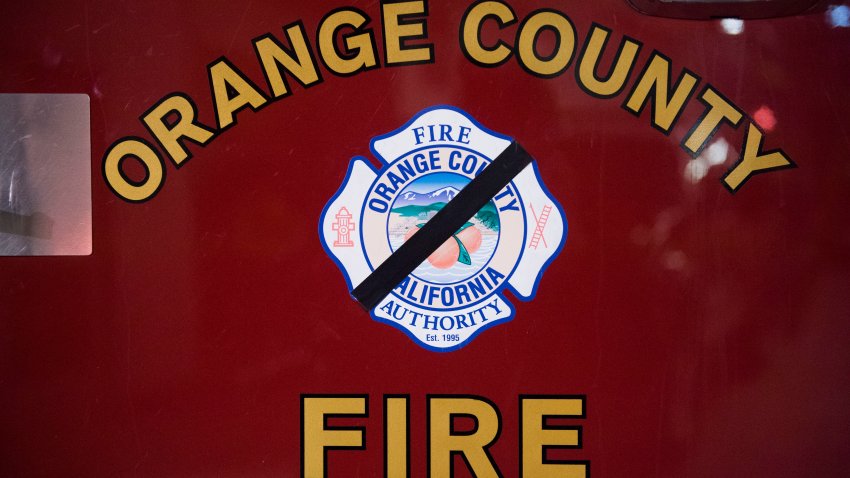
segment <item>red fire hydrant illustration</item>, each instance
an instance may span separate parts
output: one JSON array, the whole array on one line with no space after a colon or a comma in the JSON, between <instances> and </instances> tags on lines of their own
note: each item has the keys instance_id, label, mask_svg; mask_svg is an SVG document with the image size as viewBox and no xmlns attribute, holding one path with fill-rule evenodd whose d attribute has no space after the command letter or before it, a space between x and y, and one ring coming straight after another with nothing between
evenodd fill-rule
<instances>
[{"instance_id":1,"label":"red fire hydrant illustration","mask_svg":"<svg viewBox=\"0 0 850 478\"><path fill-rule=\"evenodd\" d=\"M351 231L355 230L355 225L351 222L352 216L346 207L342 207L335 216L336 221L331 224L334 231L337 231L337 238L332 245L335 247L353 247L354 245L350 237Z\"/></svg>"}]
</instances>

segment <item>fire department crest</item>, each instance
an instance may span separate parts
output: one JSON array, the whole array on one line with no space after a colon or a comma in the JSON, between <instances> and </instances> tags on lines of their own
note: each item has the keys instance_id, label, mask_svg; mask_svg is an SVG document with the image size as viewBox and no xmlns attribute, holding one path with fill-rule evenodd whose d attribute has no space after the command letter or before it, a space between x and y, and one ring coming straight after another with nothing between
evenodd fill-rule
<instances>
[{"instance_id":1,"label":"fire department crest","mask_svg":"<svg viewBox=\"0 0 850 478\"><path fill-rule=\"evenodd\" d=\"M446 352L463 346L484 329L511 320L515 310L502 291L508 289L521 300L532 300L543 271L559 252L567 235L567 223L561 207L544 186L533 161L519 169L475 203L470 213L459 212L457 207L474 200L480 184L489 180L494 170L481 174L490 164L503 159L516 144L511 138L489 131L460 109L441 105L421 112L396 131L372 139L371 150L382 166L376 170L366 158L356 157L350 162L344 182L323 210L320 221L320 239L327 253L338 264L353 295L359 300L357 291L385 270L391 256L405 255L404 245L419 244L453 213L461 219L431 247L419 252L425 260L417 260L371 302L363 301L374 320L398 327L426 349ZM405 258L394 257L393 267ZM417 234L424 235L415 241L410 238Z\"/></svg>"}]
</instances>

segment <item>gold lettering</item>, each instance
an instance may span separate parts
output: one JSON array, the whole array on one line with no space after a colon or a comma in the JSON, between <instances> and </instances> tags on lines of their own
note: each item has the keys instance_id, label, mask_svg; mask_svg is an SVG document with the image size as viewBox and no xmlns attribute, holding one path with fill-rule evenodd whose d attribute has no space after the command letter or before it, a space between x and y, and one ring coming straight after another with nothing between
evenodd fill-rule
<instances>
[{"instance_id":1,"label":"gold lettering","mask_svg":"<svg viewBox=\"0 0 850 478\"><path fill-rule=\"evenodd\" d=\"M358 31L369 22L369 18L363 13L355 9L343 9L334 12L327 16L321 23L319 27L318 40L320 55L327 68L339 75L345 76L354 74L360 71L377 67L374 38L371 29L366 29L360 33L343 35L342 39L345 46L345 52L339 52L336 43L336 38L338 31L345 27L351 27Z\"/></svg>"},{"instance_id":2,"label":"gold lettering","mask_svg":"<svg viewBox=\"0 0 850 478\"><path fill-rule=\"evenodd\" d=\"M274 97L278 98L286 95L290 92L282 71L288 72L303 86L307 87L320 81L320 77L308 43L307 43L303 26L299 23L285 29L285 34L295 54L294 59L292 52L287 51L270 35L262 37L254 42L254 47Z\"/></svg>"},{"instance_id":3,"label":"gold lettering","mask_svg":"<svg viewBox=\"0 0 850 478\"><path fill-rule=\"evenodd\" d=\"M461 24L461 48L465 55L472 61L480 66L497 66L507 61L511 54L511 47L499 39L495 47L488 48L482 45L480 36L483 21L489 18L494 18L501 29L516 22L516 16L509 6L501 2L495 1L486 1L475 4L466 11Z\"/></svg>"},{"instance_id":4,"label":"gold lettering","mask_svg":"<svg viewBox=\"0 0 850 478\"><path fill-rule=\"evenodd\" d=\"M200 145L204 145L212 139L214 135L213 131L195 121L197 113L195 107L187 97L179 93L175 93L163 99L142 117L142 121L176 166L181 166L183 162L192 156L183 144L184 139L192 141ZM177 116L176 122L169 124L165 121L172 113Z\"/></svg>"},{"instance_id":5,"label":"gold lettering","mask_svg":"<svg viewBox=\"0 0 850 478\"><path fill-rule=\"evenodd\" d=\"M405 45L405 39L420 39L426 37L426 25L424 19L409 21L409 17L418 17L427 15L427 4L422 0L409 1L386 3L381 4L383 20L386 65L399 65L425 63L433 61L433 46L429 44L412 47Z\"/></svg>"},{"instance_id":6,"label":"gold lettering","mask_svg":"<svg viewBox=\"0 0 850 478\"><path fill-rule=\"evenodd\" d=\"M609 35L610 31L598 25L594 25L581 55L577 72L577 78L581 86L592 95L603 98L610 98L620 93L625 85L641 46L640 44L627 38L623 40L612 70L606 79L599 79L595 73L601 56Z\"/></svg>"},{"instance_id":7,"label":"gold lettering","mask_svg":"<svg viewBox=\"0 0 850 478\"><path fill-rule=\"evenodd\" d=\"M429 425L429 466L431 478L448 478L452 477L452 453L462 453L474 476L481 478L496 478L500 477L495 463L487 450L498 438L501 426L499 414L495 406L481 398L473 397L429 397L428 405ZM454 433L453 428L454 418L458 416L470 417L478 424L473 431L468 433Z\"/></svg>"},{"instance_id":8,"label":"gold lettering","mask_svg":"<svg viewBox=\"0 0 850 478\"><path fill-rule=\"evenodd\" d=\"M542 398L520 397L520 406L521 426L520 430L521 466L521 478L587 478L589 464L585 462L548 462L544 459L545 449L549 447L579 448L581 444L580 439L580 427L548 426L545 422L547 417L557 418L568 417L584 418L584 399L580 397L571 398Z\"/></svg>"},{"instance_id":9,"label":"gold lettering","mask_svg":"<svg viewBox=\"0 0 850 478\"><path fill-rule=\"evenodd\" d=\"M218 125L220 130L235 124L235 114L244 107L249 106L255 110L266 104L267 99L257 88L223 57L209 66L209 74ZM235 93L232 97L231 90Z\"/></svg>"},{"instance_id":10,"label":"gold lettering","mask_svg":"<svg viewBox=\"0 0 850 478\"><path fill-rule=\"evenodd\" d=\"M727 174L722 180L732 192L737 191L752 175L780 169L795 167L794 163L780 150L772 151L762 154L763 134L754 124L750 123L745 141L744 149L740 160Z\"/></svg>"},{"instance_id":11,"label":"gold lettering","mask_svg":"<svg viewBox=\"0 0 850 478\"><path fill-rule=\"evenodd\" d=\"M670 61L659 54L654 52L636 85L630 94L624 106L628 110L638 116L652 96L651 117L653 125L666 134L671 130L691 95L699 80L696 76L686 71L682 73L671 95L669 93Z\"/></svg>"},{"instance_id":12,"label":"gold lettering","mask_svg":"<svg viewBox=\"0 0 850 478\"><path fill-rule=\"evenodd\" d=\"M328 449L346 448L357 449L363 449L365 445L365 430L361 427L340 429L326 428L325 424L326 418L333 416L343 416L362 417L367 415L367 396L302 396L302 477L322 477L327 476L326 463L325 457Z\"/></svg>"},{"instance_id":13,"label":"gold lettering","mask_svg":"<svg viewBox=\"0 0 850 478\"><path fill-rule=\"evenodd\" d=\"M542 10L526 18L521 25L517 45L517 51L518 59L522 67L535 75L543 77L553 77L562 73L569 66L575 50L576 38L576 32L570 20L561 13L553 10ZM538 55L536 41L540 32L545 29L552 30L558 38L555 51L547 57Z\"/></svg>"},{"instance_id":14,"label":"gold lettering","mask_svg":"<svg viewBox=\"0 0 850 478\"><path fill-rule=\"evenodd\" d=\"M147 200L157 193L164 181L165 175L163 161L151 145L140 139L131 137L122 140L112 145L105 156L103 164L103 174L109 186L113 192L125 200L131 202L142 202ZM140 182L132 182L121 170L123 160L130 157L135 158L140 162L146 171L146 177Z\"/></svg>"},{"instance_id":15,"label":"gold lettering","mask_svg":"<svg viewBox=\"0 0 850 478\"><path fill-rule=\"evenodd\" d=\"M700 95L708 108L700 120L690 133L683 143L683 147L695 156L706 146L707 142L714 134L722 122L726 122L735 128L739 124L743 116L741 112L733 105L728 102L718 93L713 88L709 87Z\"/></svg>"},{"instance_id":16,"label":"gold lettering","mask_svg":"<svg viewBox=\"0 0 850 478\"><path fill-rule=\"evenodd\" d=\"M409 428L409 403L407 397L399 396L385 396L385 434L384 438L385 448L385 478L409 478L409 443L410 439Z\"/></svg>"}]
</instances>

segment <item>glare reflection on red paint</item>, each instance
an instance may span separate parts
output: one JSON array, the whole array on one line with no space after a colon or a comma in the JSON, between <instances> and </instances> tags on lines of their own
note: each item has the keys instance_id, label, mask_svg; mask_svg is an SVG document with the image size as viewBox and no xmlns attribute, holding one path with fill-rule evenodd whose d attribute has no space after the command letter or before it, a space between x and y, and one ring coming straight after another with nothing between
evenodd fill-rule
<instances>
[{"instance_id":1,"label":"glare reflection on red paint","mask_svg":"<svg viewBox=\"0 0 850 478\"><path fill-rule=\"evenodd\" d=\"M761 128L766 132L769 132L773 130L777 123L774 113L770 107L766 106L762 106L754 113L753 118L757 125Z\"/></svg>"}]
</instances>

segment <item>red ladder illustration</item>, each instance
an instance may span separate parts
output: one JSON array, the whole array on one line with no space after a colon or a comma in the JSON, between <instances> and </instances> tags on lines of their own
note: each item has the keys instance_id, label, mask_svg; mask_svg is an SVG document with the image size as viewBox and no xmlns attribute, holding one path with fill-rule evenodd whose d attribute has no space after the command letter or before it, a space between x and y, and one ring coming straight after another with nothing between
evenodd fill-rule
<instances>
[{"instance_id":1,"label":"red ladder illustration","mask_svg":"<svg viewBox=\"0 0 850 478\"><path fill-rule=\"evenodd\" d=\"M529 247L536 250L540 242L542 241L545 248L549 248L543 235L543 232L548 220L552 207L548 205L545 205L540 216L537 216L532 204L531 207L532 213L536 222L535 230L532 237Z\"/></svg>"}]
</instances>

